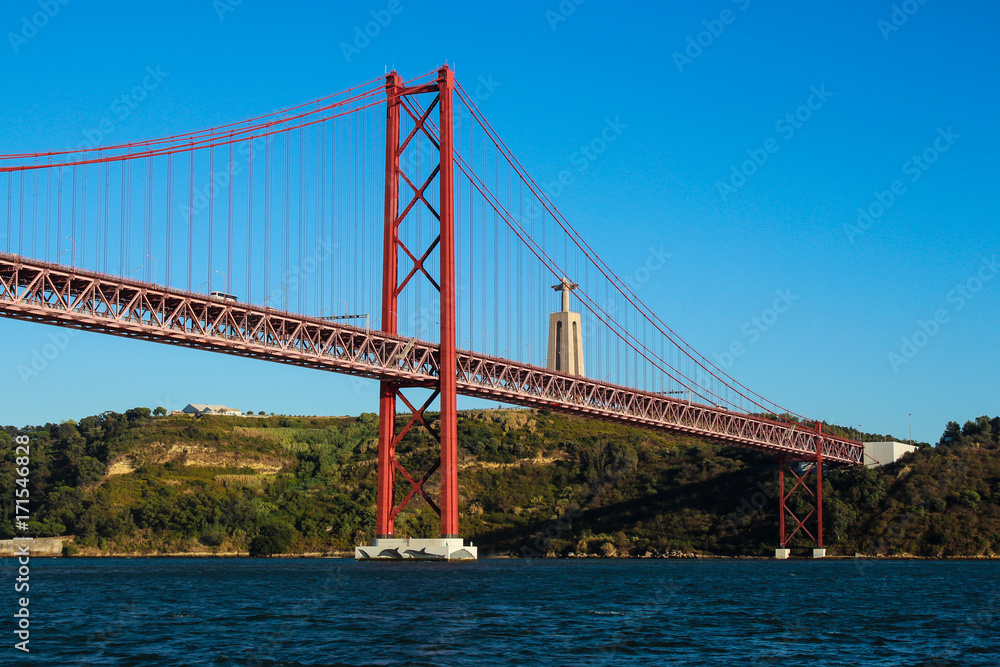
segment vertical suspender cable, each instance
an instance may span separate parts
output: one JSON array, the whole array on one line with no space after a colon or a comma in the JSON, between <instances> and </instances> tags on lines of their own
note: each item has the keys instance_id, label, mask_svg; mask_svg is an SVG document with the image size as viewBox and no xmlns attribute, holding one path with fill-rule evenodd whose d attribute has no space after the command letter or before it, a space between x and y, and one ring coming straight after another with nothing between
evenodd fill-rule
<instances>
[{"instance_id":1,"label":"vertical suspender cable","mask_svg":"<svg viewBox=\"0 0 1000 667\"><path fill-rule=\"evenodd\" d=\"M328 255L328 241L326 235L326 212L325 208L326 182L326 121L320 124L320 145L317 157L320 163L320 169L318 193L318 203L319 246L321 251L320 258L319 291L318 289L319 308L321 313L326 301L325 296L326 266Z\"/></svg>"},{"instance_id":2,"label":"vertical suspender cable","mask_svg":"<svg viewBox=\"0 0 1000 667\"><path fill-rule=\"evenodd\" d=\"M363 244L359 223L360 215L360 192L359 157L360 131L356 116L352 118L354 133L353 155L354 161L353 170L354 192L354 244L360 249L359 263L356 267L355 274L350 282L354 283L354 307L359 303L360 290L357 277L364 268L364 262L365 248Z\"/></svg>"},{"instance_id":3,"label":"vertical suspender cable","mask_svg":"<svg viewBox=\"0 0 1000 667\"><path fill-rule=\"evenodd\" d=\"M214 199L215 189L214 158L215 147L210 145L209 150L210 159L209 164L209 172L210 182L209 186L208 225L207 260L207 281L208 292L211 292L213 272L213 253Z\"/></svg>"},{"instance_id":4,"label":"vertical suspender cable","mask_svg":"<svg viewBox=\"0 0 1000 667\"><path fill-rule=\"evenodd\" d=\"M105 165L98 163L95 167L97 182L96 194L94 198L96 202L95 237L95 267L98 271L102 271L102 254L103 228L102 224L103 218L103 168Z\"/></svg>"},{"instance_id":5,"label":"vertical suspender cable","mask_svg":"<svg viewBox=\"0 0 1000 667\"><path fill-rule=\"evenodd\" d=\"M165 274L164 285L170 285L172 252L172 194L173 172L173 153L169 153L167 157L167 192L166 215L166 229Z\"/></svg>"},{"instance_id":6,"label":"vertical suspender cable","mask_svg":"<svg viewBox=\"0 0 1000 667\"><path fill-rule=\"evenodd\" d=\"M37 222L38 218L37 214L38 204L38 169L33 169L33 194L32 217L32 238L31 242L32 256L37 258L36 249L37 251ZM35 161L35 166L39 162L36 156Z\"/></svg>"},{"instance_id":7,"label":"vertical suspender cable","mask_svg":"<svg viewBox=\"0 0 1000 667\"><path fill-rule=\"evenodd\" d=\"M489 353L494 355L497 351L497 338L499 330L499 296L500 292L499 281L500 269L499 262L493 267L494 288L493 293L494 297L493 328L493 335L490 339L490 343L491 349ZM493 220L494 257L499 258L499 222L497 212L494 210ZM499 166L499 152L495 150L494 171L494 179L495 183L494 192L498 194L500 181Z\"/></svg>"},{"instance_id":8,"label":"vertical suspender cable","mask_svg":"<svg viewBox=\"0 0 1000 667\"><path fill-rule=\"evenodd\" d=\"M132 248L131 243L133 209L132 200L133 178L134 172L136 168L137 161L128 160L127 183L126 198L127 196L127 218L125 230L126 232L126 252L125 256L126 262L126 275L131 276L132 267L131 252Z\"/></svg>"},{"instance_id":9,"label":"vertical suspender cable","mask_svg":"<svg viewBox=\"0 0 1000 667\"><path fill-rule=\"evenodd\" d=\"M126 168L127 162L123 160L121 163L121 187L120 210L119 254L119 271L122 276L128 276L126 265L125 249L126 247L126 236L125 232L126 226ZM62 167L59 167L59 189L61 194ZM60 199L60 212L61 210L61 197ZM57 227L62 225L57 222ZM57 239L60 232L57 231Z\"/></svg>"},{"instance_id":10,"label":"vertical suspender cable","mask_svg":"<svg viewBox=\"0 0 1000 667\"><path fill-rule=\"evenodd\" d=\"M469 216L467 224L469 231L469 256L468 273L470 281L469 298L469 318L470 350L473 346L473 336L474 314L475 277L474 264L475 259L474 254L474 244L475 240L474 229L474 196L473 185L470 179L469 198ZM469 139L470 166L475 164L475 137L470 124Z\"/></svg>"},{"instance_id":11,"label":"vertical suspender cable","mask_svg":"<svg viewBox=\"0 0 1000 667\"><path fill-rule=\"evenodd\" d=\"M517 338L514 342L520 349L522 341L528 338L528 332L524 330L526 322L530 318L524 317L524 284L517 285L517 303L518 325ZM523 221L524 217L524 190L521 186L521 183L517 183L517 214ZM524 269L521 263L524 256L522 244L518 244L517 259L517 278L520 283L524 282ZM521 358L521 349L513 350L515 360Z\"/></svg>"},{"instance_id":12,"label":"vertical suspender cable","mask_svg":"<svg viewBox=\"0 0 1000 667\"><path fill-rule=\"evenodd\" d=\"M110 272L108 261L108 251L110 244L109 219L109 215L110 171L110 162L104 162L104 199L103 228L103 236L104 240L102 248L103 255L102 270L105 272Z\"/></svg>"},{"instance_id":13,"label":"vertical suspender cable","mask_svg":"<svg viewBox=\"0 0 1000 667\"><path fill-rule=\"evenodd\" d=\"M20 180L19 215L18 251L18 255L23 255L24 239L24 210L25 206L24 189L25 174L24 170L19 172Z\"/></svg>"},{"instance_id":14,"label":"vertical suspender cable","mask_svg":"<svg viewBox=\"0 0 1000 667\"><path fill-rule=\"evenodd\" d=\"M265 140L265 166L264 209L264 287L265 301L270 295L270 267L271 245L270 225L271 221L271 187L272 169L271 165L272 157L272 136L269 135Z\"/></svg>"},{"instance_id":15,"label":"vertical suspender cable","mask_svg":"<svg viewBox=\"0 0 1000 667\"><path fill-rule=\"evenodd\" d=\"M336 139L337 127L334 120L330 120L330 168L331 172L330 185L330 214L328 243L329 241L330 287L330 300L331 312L336 306L334 283L338 263L336 254L339 250L335 240L336 236L336 227L335 223L336 213L336 193L335 184L339 175L337 170L336 151Z\"/></svg>"},{"instance_id":16,"label":"vertical suspender cable","mask_svg":"<svg viewBox=\"0 0 1000 667\"><path fill-rule=\"evenodd\" d=\"M187 287L188 291L192 291L193 287L193 257L194 235L194 171L195 153L192 141L188 151L189 157L189 177L188 200L188 232L187 255Z\"/></svg>"},{"instance_id":17,"label":"vertical suspender cable","mask_svg":"<svg viewBox=\"0 0 1000 667\"><path fill-rule=\"evenodd\" d=\"M234 148L233 133L230 131L229 140L228 173L227 172L228 204L227 237L227 260L226 283L226 294L233 294L232 284L233 278L233 217L234 173Z\"/></svg>"},{"instance_id":18,"label":"vertical suspender cable","mask_svg":"<svg viewBox=\"0 0 1000 667\"><path fill-rule=\"evenodd\" d=\"M83 165L82 169L83 173L83 186L81 190L80 217L80 265L83 266L87 263L85 261L87 254L87 165Z\"/></svg>"},{"instance_id":19,"label":"vertical suspender cable","mask_svg":"<svg viewBox=\"0 0 1000 667\"><path fill-rule=\"evenodd\" d=\"M12 188L12 181L14 172L8 172L7 175L8 184L7 193L7 222L6 245L7 252L10 253L11 248L12 228L12 203L13 199Z\"/></svg>"},{"instance_id":20,"label":"vertical suspender cable","mask_svg":"<svg viewBox=\"0 0 1000 667\"><path fill-rule=\"evenodd\" d=\"M253 156L254 150L253 139L249 139L250 133L248 129L247 153L248 171L247 177L246 246L246 290L245 301L249 303L252 302L252 282L253 270L252 266L253 252L253 193L254 189L253 176Z\"/></svg>"},{"instance_id":21,"label":"vertical suspender cable","mask_svg":"<svg viewBox=\"0 0 1000 667\"><path fill-rule=\"evenodd\" d=\"M291 194L290 173L290 141L291 133L287 130L283 135L284 144L283 149L284 164L282 173L283 179L282 224L282 245L281 284L284 289L284 298L285 310L290 310L288 280L289 269L288 264L289 260L290 230L290 198Z\"/></svg>"},{"instance_id":22,"label":"vertical suspender cable","mask_svg":"<svg viewBox=\"0 0 1000 667\"><path fill-rule=\"evenodd\" d=\"M298 298L298 312L304 315L306 292L303 271L306 240L305 223L306 171L305 156L306 152L305 145L304 128L300 128L298 134L299 163L297 183L298 187L298 261L295 269Z\"/></svg>"},{"instance_id":23,"label":"vertical suspender cable","mask_svg":"<svg viewBox=\"0 0 1000 667\"><path fill-rule=\"evenodd\" d=\"M145 206L144 255L143 262L147 279L151 276L153 281L157 281L155 273L150 273L156 268L156 262L152 256L153 228L153 156L148 156L146 161L147 165L147 187L145 201Z\"/></svg>"},{"instance_id":24,"label":"vertical suspender cable","mask_svg":"<svg viewBox=\"0 0 1000 667\"><path fill-rule=\"evenodd\" d=\"M50 259L51 246L50 241L51 211L52 171L51 167L45 170L46 177L45 218L45 230L43 256L44 259ZM48 161L51 163L51 156Z\"/></svg>"},{"instance_id":25,"label":"vertical suspender cable","mask_svg":"<svg viewBox=\"0 0 1000 667\"><path fill-rule=\"evenodd\" d=\"M365 170L367 161L367 129L366 125L367 113L354 114L355 121L359 134L359 139L356 150L359 148L361 167L356 181L359 185L359 224L361 232L361 253L360 272L356 274L355 279L359 284L360 297L357 301L353 310L359 312L362 304L365 304L366 286L366 277L368 272L367 259L367 241L368 233L365 214L366 208L366 193L363 186L367 181L367 174Z\"/></svg>"},{"instance_id":26,"label":"vertical suspender cable","mask_svg":"<svg viewBox=\"0 0 1000 667\"><path fill-rule=\"evenodd\" d=\"M514 301L510 292L512 288L520 292L519 287L515 282L520 280L520 276L510 276L510 272L512 268L511 247L511 231L509 225L504 231L506 242L505 256L503 266L508 275L507 286L507 291L504 296L506 328L505 335L505 346L510 347L512 342L511 335L511 327L514 316L511 310ZM507 185L506 189L507 205L507 209L511 211L511 200L512 192L510 176L510 169L506 169L507 173ZM497 349L499 355L501 347L498 343Z\"/></svg>"}]
</instances>

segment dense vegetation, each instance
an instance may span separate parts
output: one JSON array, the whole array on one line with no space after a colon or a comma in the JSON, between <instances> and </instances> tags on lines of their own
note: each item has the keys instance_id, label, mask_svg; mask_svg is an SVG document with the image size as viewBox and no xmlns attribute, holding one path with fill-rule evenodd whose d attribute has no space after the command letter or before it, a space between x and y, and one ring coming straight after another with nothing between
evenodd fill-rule
<instances>
[{"instance_id":1,"label":"dense vegetation","mask_svg":"<svg viewBox=\"0 0 1000 667\"><path fill-rule=\"evenodd\" d=\"M0 504L5 516L0 533L11 536L16 472L13 437L30 436L30 533L39 536L72 535L79 553L249 552L255 555L344 551L373 537L376 482L377 418L371 413L356 418L159 416L142 407L121 414L110 412L73 422L0 430ZM778 532L776 462L765 455L652 432L537 411L487 410L460 414L462 531L486 553L529 555L584 553L611 555L682 552L728 555L770 555ZM1000 418L981 417L962 426L950 422L936 447L925 446L885 469L828 470L824 476L824 519L831 554L973 556L1000 554ZM399 458L418 479L436 460L434 439L422 429L412 429L399 445ZM397 535L433 536L438 517L419 495L396 520ZM795 509L807 513L812 505L800 494ZM431 498L437 494L435 474L426 486ZM409 487L404 481L398 492L400 501ZM855 436L854 432L826 426L829 430Z\"/></svg>"}]
</instances>

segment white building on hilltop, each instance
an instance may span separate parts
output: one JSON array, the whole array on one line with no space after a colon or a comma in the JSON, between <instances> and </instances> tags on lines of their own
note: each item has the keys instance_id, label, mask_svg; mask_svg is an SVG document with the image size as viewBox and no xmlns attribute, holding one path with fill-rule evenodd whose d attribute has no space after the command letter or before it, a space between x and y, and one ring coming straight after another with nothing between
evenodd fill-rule
<instances>
[{"instance_id":1,"label":"white building on hilltop","mask_svg":"<svg viewBox=\"0 0 1000 667\"><path fill-rule=\"evenodd\" d=\"M180 412L193 415L212 415L235 416L242 416L241 410L234 409L221 405L197 404L189 404Z\"/></svg>"},{"instance_id":2,"label":"white building on hilltop","mask_svg":"<svg viewBox=\"0 0 1000 667\"><path fill-rule=\"evenodd\" d=\"M866 467L879 467L895 462L905 454L911 452L915 451L919 448L915 446L895 441L884 441L880 442L864 442L865 463Z\"/></svg>"}]
</instances>

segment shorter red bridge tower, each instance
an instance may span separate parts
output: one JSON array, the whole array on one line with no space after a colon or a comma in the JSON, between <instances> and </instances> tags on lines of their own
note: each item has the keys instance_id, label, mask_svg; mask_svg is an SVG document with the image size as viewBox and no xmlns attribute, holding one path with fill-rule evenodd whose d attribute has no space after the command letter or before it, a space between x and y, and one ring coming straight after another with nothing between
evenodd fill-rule
<instances>
[{"instance_id":1,"label":"shorter red bridge tower","mask_svg":"<svg viewBox=\"0 0 1000 667\"><path fill-rule=\"evenodd\" d=\"M816 454L812 456L800 456L782 455L779 459L779 546L775 551L775 558L780 559L787 559L790 554L789 546L792 540L800 532L814 544L812 558L825 558L826 552L823 542L823 464L822 446L818 443ZM817 433L822 437L822 423L816 422ZM810 530L809 522L814 522L814 530ZM815 488L810 488L810 480L815 484ZM786 473L790 476L791 480L786 480Z\"/></svg>"}]
</instances>

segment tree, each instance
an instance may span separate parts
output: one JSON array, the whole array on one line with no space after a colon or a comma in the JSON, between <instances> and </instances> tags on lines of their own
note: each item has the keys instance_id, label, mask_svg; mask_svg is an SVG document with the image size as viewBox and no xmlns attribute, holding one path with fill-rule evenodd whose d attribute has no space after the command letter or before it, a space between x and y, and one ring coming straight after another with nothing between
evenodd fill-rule
<instances>
[{"instance_id":1,"label":"tree","mask_svg":"<svg viewBox=\"0 0 1000 667\"><path fill-rule=\"evenodd\" d=\"M126 418L130 424L149 418L151 413L150 408L141 407L138 407L127 410L125 414Z\"/></svg>"},{"instance_id":2,"label":"tree","mask_svg":"<svg viewBox=\"0 0 1000 667\"><path fill-rule=\"evenodd\" d=\"M200 542L205 545L211 547L216 547L221 545L225 539L225 533L217 524L206 527L199 539Z\"/></svg>"},{"instance_id":3,"label":"tree","mask_svg":"<svg viewBox=\"0 0 1000 667\"><path fill-rule=\"evenodd\" d=\"M106 466L102 462L95 458L87 456L82 456L79 462L77 470L77 476L76 485L83 486L101 480L106 470Z\"/></svg>"},{"instance_id":4,"label":"tree","mask_svg":"<svg viewBox=\"0 0 1000 667\"><path fill-rule=\"evenodd\" d=\"M256 557L285 553L296 535L295 529L285 522L273 521L262 526L257 536L251 541L249 549L251 556Z\"/></svg>"},{"instance_id":5,"label":"tree","mask_svg":"<svg viewBox=\"0 0 1000 667\"><path fill-rule=\"evenodd\" d=\"M961 436L961 430L957 422L949 421L939 442L939 444L947 444L945 443L957 444Z\"/></svg>"},{"instance_id":6,"label":"tree","mask_svg":"<svg viewBox=\"0 0 1000 667\"><path fill-rule=\"evenodd\" d=\"M981 500L981 495L974 490L967 489L960 492L960 502L964 505L973 509L977 509L977 505Z\"/></svg>"},{"instance_id":7,"label":"tree","mask_svg":"<svg viewBox=\"0 0 1000 667\"><path fill-rule=\"evenodd\" d=\"M976 421L977 427L980 435L987 439L993 439L991 420L988 415L984 415L977 418Z\"/></svg>"},{"instance_id":8,"label":"tree","mask_svg":"<svg viewBox=\"0 0 1000 667\"><path fill-rule=\"evenodd\" d=\"M123 415L111 411L107 411L99 415L99 423L105 435L106 440L111 440L120 436L125 431L125 425Z\"/></svg>"},{"instance_id":9,"label":"tree","mask_svg":"<svg viewBox=\"0 0 1000 667\"><path fill-rule=\"evenodd\" d=\"M152 414L155 416L163 416L167 414L167 410L163 407L159 406L154 409Z\"/></svg>"}]
</instances>

